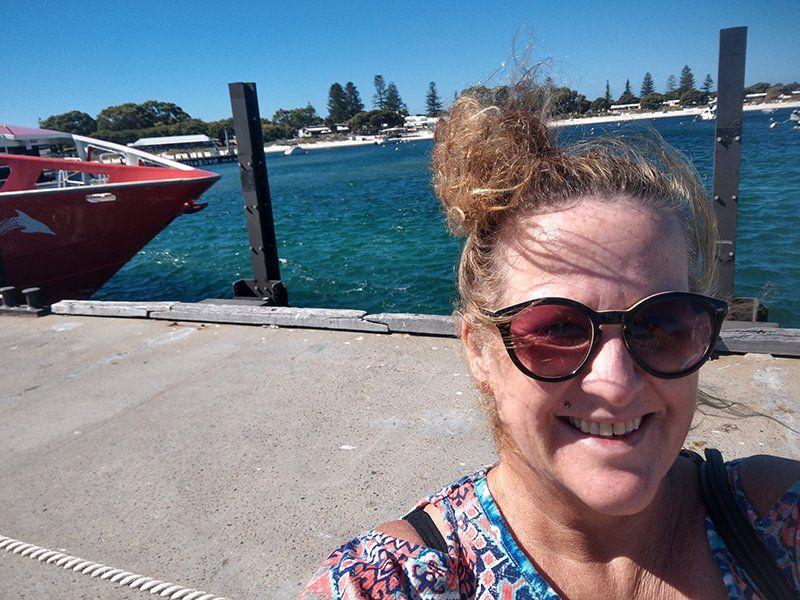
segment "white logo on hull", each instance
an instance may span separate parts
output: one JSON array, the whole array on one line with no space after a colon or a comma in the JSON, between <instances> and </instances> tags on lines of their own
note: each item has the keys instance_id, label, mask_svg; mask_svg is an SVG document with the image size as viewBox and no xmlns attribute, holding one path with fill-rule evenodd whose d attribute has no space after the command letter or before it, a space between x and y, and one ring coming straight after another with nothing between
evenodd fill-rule
<instances>
[{"instance_id":1,"label":"white logo on hull","mask_svg":"<svg viewBox=\"0 0 800 600\"><path fill-rule=\"evenodd\" d=\"M0 221L0 237L13 230L20 229L22 233L40 233L50 235L56 235L51 229L41 222L36 220L19 210L16 210L17 216Z\"/></svg>"}]
</instances>

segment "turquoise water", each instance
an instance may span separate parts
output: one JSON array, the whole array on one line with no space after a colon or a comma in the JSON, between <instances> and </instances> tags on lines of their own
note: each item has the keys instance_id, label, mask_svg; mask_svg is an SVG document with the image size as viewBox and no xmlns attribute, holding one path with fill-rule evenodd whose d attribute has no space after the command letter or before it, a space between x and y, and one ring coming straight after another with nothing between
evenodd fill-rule
<instances>
[{"instance_id":1,"label":"turquoise water","mask_svg":"<svg viewBox=\"0 0 800 600\"><path fill-rule=\"evenodd\" d=\"M369 146L316 151L289 157L272 154L267 157L282 275L293 306L358 308L372 312L450 313L454 297L454 267L461 243L448 235L436 200L431 190L428 160L432 142L416 142L391 147ZM762 297L769 307L770 319L785 326L800 327L800 131L792 130L786 109L772 114L746 113L742 164L736 280L736 295ZM173 300L194 301L210 297L230 297L232 281L251 276L247 239L237 164L227 164L211 168L223 176L202 199L210 204L202 213L180 217L148 245L96 294L96 298L123 300ZM672 144L690 157L710 187L712 172L714 123L672 118L653 121L652 125ZM562 132L571 140L598 134L600 127L576 126ZM768 129L772 118L780 123L775 129Z\"/></svg>"}]
</instances>

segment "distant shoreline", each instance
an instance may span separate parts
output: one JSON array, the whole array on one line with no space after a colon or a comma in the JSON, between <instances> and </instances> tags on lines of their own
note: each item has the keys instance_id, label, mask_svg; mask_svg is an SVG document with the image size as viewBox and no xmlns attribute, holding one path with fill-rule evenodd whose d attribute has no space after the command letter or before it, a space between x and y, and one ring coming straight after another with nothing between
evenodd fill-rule
<instances>
[{"instance_id":1,"label":"distant shoreline","mask_svg":"<svg viewBox=\"0 0 800 600\"><path fill-rule=\"evenodd\" d=\"M595 117L585 117L565 119L551 122L552 127L560 127L578 125L586 125L681 117L694 117L699 115L705 107L693 107L679 110L663 111L655 111L640 113L612 114ZM314 150L371 145L386 145L378 137L359 136L363 139L350 140L321 141L298 144L304 150ZM747 112L754 111L793 108L800 108L800 101L792 101L790 102L776 102L744 105L743 110ZM402 139L402 143L432 139L434 135L430 132L425 132ZM295 146L289 145L272 144L264 147L266 153L280 153Z\"/></svg>"}]
</instances>

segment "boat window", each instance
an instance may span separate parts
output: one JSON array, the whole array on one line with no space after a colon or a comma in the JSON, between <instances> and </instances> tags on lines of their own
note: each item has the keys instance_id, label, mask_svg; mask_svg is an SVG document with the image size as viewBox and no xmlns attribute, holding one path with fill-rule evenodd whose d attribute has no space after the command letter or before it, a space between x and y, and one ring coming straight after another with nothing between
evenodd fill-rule
<instances>
[{"instance_id":1,"label":"boat window","mask_svg":"<svg viewBox=\"0 0 800 600\"><path fill-rule=\"evenodd\" d=\"M7 179L9 178L11 171L10 167L6 165L0 165L0 190L3 187Z\"/></svg>"},{"instance_id":2,"label":"boat window","mask_svg":"<svg viewBox=\"0 0 800 600\"><path fill-rule=\"evenodd\" d=\"M78 171L71 171L55 169L44 169L35 183L37 188L61 188L104 184L109 182L109 175L100 173L86 173Z\"/></svg>"}]
</instances>

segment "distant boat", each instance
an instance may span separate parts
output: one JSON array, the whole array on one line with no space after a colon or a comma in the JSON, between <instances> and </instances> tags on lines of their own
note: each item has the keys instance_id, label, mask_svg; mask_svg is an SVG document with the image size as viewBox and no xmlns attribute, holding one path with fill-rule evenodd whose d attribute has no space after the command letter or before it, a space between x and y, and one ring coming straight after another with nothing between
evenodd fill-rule
<instances>
[{"instance_id":1,"label":"distant boat","mask_svg":"<svg viewBox=\"0 0 800 600\"><path fill-rule=\"evenodd\" d=\"M777 122L774 121L770 123L769 128L771 128L772 129L777 127Z\"/></svg>"},{"instance_id":2,"label":"distant boat","mask_svg":"<svg viewBox=\"0 0 800 600\"><path fill-rule=\"evenodd\" d=\"M206 206L194 202L221 176L132 148L73 134L0 124L0 283L21 288L33 286L41 288L45 302L50 303L66 298L77 299L90 297L146 244L179 215L197 212Z\"/></svg>"},{"instance_id":3,"label":"distant boat","mask_svg":"<svg viewBox=\"0 0 800 600\"><path fill-rule=\"evenodd\" d=\"M712 120L716 119L716 104L705 108L699 113L700 120Z\"/></svg>"},{"instance_id":4,"label":"distant boat","mask_svg":"<svg viewBox=\"0 0 800 600\"><path fill-rule=\"evenodd\" d=\"M796 123L800 123L800 110L794 109L796 110L793 110L789 117L791 121Z\"/></svg>"},{"instance_id":5,"label":"distant boat","mask_svg":"<svg viewBox=\"0 0 800 600\"><path fill-rule=\"evenodd\" d=\"M294 145L296 146L291 146L285 149L283 153L286 156L288 156L307 153L300 145Z\"/></svg>"}]
</instances>

